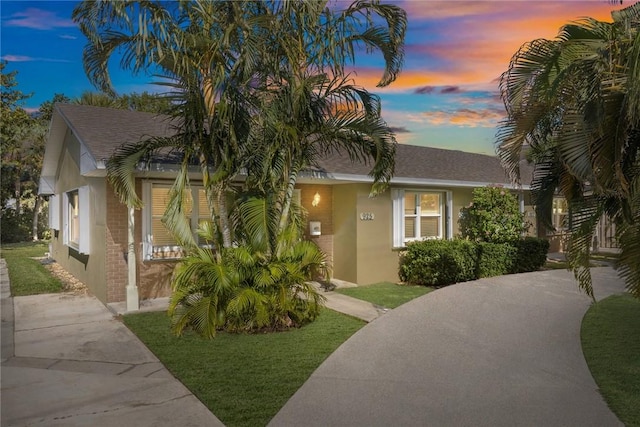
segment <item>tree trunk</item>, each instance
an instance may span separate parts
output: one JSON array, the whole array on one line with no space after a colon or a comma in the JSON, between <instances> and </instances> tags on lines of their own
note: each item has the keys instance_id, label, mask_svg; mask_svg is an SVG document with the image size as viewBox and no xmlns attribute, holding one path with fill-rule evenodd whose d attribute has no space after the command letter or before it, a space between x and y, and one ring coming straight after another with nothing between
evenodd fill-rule
<instances>
[{"instance_id":1,"label":"tree trunk","mask_svg":"<svg viewBox=\"0 0 640 427\"><path fill-rule=\"evenodd\" d=\"M18 171L18 176L15 181L14 184L14 191L15 203L16 209L15 207L16 217L20 218L21 213L22 209L21 204L21 187L20 174Z\"/></svg>"},{"instance_id":2,"label":"tree trunk","mask_svg":"<svg viewBox=\"0 0 640 427\"><path fill-rule=\"evenodd\" d=\"M37 241L39 240L38 235L38 228L40 209L41 211L42 200L41 196L37 195L36 196L34 208L32 227L32 239L33 241Z\"/></svg>"},{"instance_id":3,"label":"tree trunk","mask_svg":"<svg viewBox=\"0 0 640 427\"><path fill-rule=\"evenodd\" d=\"M287 226L289 222L289 213L294 189L297 181L298 169L299 169L296 164L292 169L289 175L282 209L280 218L279 229L279 233L283 232Z\"/></svg>"},{"instance_id":4,"label":"tree trunk","mask_svg":"<svg viewBox=\"0 0 640 427\"><path fill-rule=\"evenodd\" d=\"M226 249L232 246L231 232L227 202L226 187L223 182L220 182L216 187L220 229L222 236L223 241L223 245Z\"/></svg>"}]
</instances>

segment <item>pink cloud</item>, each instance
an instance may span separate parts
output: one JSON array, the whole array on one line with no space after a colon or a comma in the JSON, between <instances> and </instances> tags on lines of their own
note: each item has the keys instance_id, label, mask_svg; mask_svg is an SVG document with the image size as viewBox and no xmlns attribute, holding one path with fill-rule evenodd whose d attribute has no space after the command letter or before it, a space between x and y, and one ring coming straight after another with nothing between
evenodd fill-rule
<instances>
[{"instance_id":1,"label":"pink cloud","mask_svg":"<svg viewBox=\"0 0 640 427\"><path fill-rule=\"evenodd\" d=\"M58 17L56 13L36 8L28 8L21 12L14 13L9 19L3 22L3 26L20 27L41 30L48 30L56 28L60 28L75 27L76 25L71 19Z\"/></svg>"},{"instance_id":2,"label":"pink cloud","mask_svg":"<svg viewBox=\"0 0 640 427\"><path fill-rule=\"evenodd\" d=\"M470 109L465 108L452 111L430 111L421 113L421 118L429 124L436 126L443 126L480 127L486 127L491 128L495 127L500 120L504 118L505 114L496 109Z\"/></svg>"}]
</instances>

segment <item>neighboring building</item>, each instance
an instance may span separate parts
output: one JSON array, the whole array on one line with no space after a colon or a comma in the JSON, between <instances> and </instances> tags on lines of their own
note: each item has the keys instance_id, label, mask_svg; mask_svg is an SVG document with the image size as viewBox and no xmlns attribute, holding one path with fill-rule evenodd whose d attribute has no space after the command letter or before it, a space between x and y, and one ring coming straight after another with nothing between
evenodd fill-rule
<instances>
[{"instance_id":1,"label":"neighboring building","mask_svg":"<svg viewBox=\"0 0 640 427\"><path fill-rule=\"evenodd\" d=\"M79 105L56 104L43 164L40 193L50 196L51 255L69 272L87 284L92 293L105 303L126 301L136 308L138 300L170 295L169 279L180 250L160 221L176 167L168 163L154 164L149 170L137 172L136 187L145 205L129 219L129 210L118 199L106 178L106 161L121 144L152 136L167 136L171 131L167 119L154 114ZM387 191L373 198L369 197L372 179L367 175L371 165L352 164L346 156L332 155L301 175L296 194L308 214L307 238L316 242L330 258L335 278L363 284L397 280L399 250L409 241L428 238L449 239L458 233L459 210L471 202L473 188L490 185L500 185L516 192L520 199L520 206L528 221L535 225L535 215L530 202L528 181L518 190L510 184L497 158L491 156L417 146L397 145L395 174ZM194 228L208 213L203 190L194 185L189 210ZM131 227L134 243L130 249L128 233ZM129 265L127 261L134 252L137 262Z\"/></svg>"}]
</instances>

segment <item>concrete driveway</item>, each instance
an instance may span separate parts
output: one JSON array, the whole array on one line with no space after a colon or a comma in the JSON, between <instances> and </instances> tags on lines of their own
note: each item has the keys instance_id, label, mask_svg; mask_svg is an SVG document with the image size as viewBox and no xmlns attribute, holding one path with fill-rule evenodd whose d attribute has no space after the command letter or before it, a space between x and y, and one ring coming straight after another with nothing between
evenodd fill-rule
<instances>
[{"instance_id":1,"label":"concrete driveway","mask_svg":"<svg viewBox=\"0 0 640 427\"><path fill-rule=\"evenodd\" d=\"M328 358L288 402L270 423L274 426L613 426L622 425L605 404L583 358L580 341L581 320L592 301L579 291L571 273L556 270L484 279L443 288L391 311L363 328ZM592 269L597 298L624 291L624 285L611 268Z\"/></svg>"}]
</instances>

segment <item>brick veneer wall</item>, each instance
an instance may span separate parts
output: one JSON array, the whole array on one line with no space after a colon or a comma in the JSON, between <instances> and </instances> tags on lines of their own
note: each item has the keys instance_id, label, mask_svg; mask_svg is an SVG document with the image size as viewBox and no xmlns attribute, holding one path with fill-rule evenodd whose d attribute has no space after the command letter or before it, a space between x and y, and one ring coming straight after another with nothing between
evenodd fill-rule
<instances>
[{"instance_id":1,"label":"brick veneer wall","mask_svg":"<svg viewBox=\"0 0 640 427\"><path fill-rule=\"evenodd\" d=\"M128 277L128 268L126 259L128 250L127 245L128 216L127 207L119 201L111 186L107 184L107 211L106 220L107 224L106 243L107 302L126 301L126 288ZM137 285L140 299L145 299L169 296L171 291L170 280L175 262L143 261L141 247L142 223L142 215L141 210L136 210L134 219L136 224L135 245L137 264ZM136 184L136 191L141 195L141 183L139 179Z\"/></svg>"},{"instance_id":2,"label":"brick veneer wall","mask_svg":"<svg viewBox=\"0 0 640 427\"><path fill-rule=\"evenodd\" d=\"M107 182L106 199L106 266L107 302L116 302L126 300L126 288L128 273L127 263L125 257L128 250L127 245L127 233L128 223L126 206L120 203L111 186Z\"/></svg>"}]
</instances>

